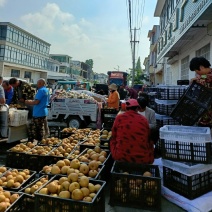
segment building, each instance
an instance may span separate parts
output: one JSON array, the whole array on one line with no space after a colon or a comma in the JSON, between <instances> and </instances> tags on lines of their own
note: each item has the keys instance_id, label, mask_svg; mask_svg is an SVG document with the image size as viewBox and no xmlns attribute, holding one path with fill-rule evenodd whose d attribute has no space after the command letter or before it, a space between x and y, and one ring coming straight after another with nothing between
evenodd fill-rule
<instances>
[{"instance_id":1,"label":"building","mask_svg":"<svg viewBox=\"0 0 212 212\"><path fill-rule=\"evenodd\" d=\"M50 79L54 80L52 79L58 80L58 76L60 80L61 79L72 79L71 66L71 59L73 58L67 55L59 54L50 54L51 61L57 61L55 62L59 63L59 68L56 72L59 74L55 75L55 72L51 73L51 76L49 73L48 77L49 81Z\"/></svg>"},{"instance_id":2,"label":"building","mask_svg":"<svg viewBox=\"0 0 212 212\"><path fill-rule=\"evenodd\" d=\"M163 64L164 78L164 84L177 84L177 80L181 80L190 79L194 77L196 73L189 71L189 62L193 57L198 56L202 56L206 58L212 62L212 0L196 0L190 1L186 0L182 1L178 0L158 0L156 6L154 16L160 18L160 35L158 40L157 49L157 64Z\"/></svg>"},{"instance_id":3,"label":"building","mask_svg":"<svg viewBox=\"0 0 212 212\"><path fill-rule=\"evenodd\" d=\"M108 82L108 75L103 73L99 73L99 75L97 72L97 79L95 79L99 82L97 83L103 84L107 84Z\"/></svg>"},{"instance_id":4,"label":"building","mask_svg":"<svg viewBox=\"0 0 212 212\"><path fill-rule=\"evenodd\" d=\"M160 33L160 30L159 25L154 25L151 31L149 29L148 36L150 43L150 49L148 57L144 59L145 68L146 75L149 76L149 85L154 85L161 84L163 80L163 67L158 63L157 65L157 44Z\"/></svg>"},{"instance_id":5,"label":"building","mask_svg":"<svg viewBox=\"0 0 212 212\"><path fill-rule=\"evenodd\" d=\"M20 78L25 79L30 82L35 83L39 78L43 78L47 79L48 75L53 75L60 76L61 74L57 72L58 62L54 61L49 58L50 44L24 30L13 24L8 22L0 22L0 75L4 77L16 77Z\"/></svg>"},{"instance_id":6,"label":"building","mask_svg":"<svg viewBox=\"0 0 212 212\"><path fill-rule=\"evenodd\" d=\"M72 60L71 62L71 66L72 74L73 79L76 79L89 81L93 81L93 72L90 66L86 63L79 61Z\"/></svg>"}]
</instances>

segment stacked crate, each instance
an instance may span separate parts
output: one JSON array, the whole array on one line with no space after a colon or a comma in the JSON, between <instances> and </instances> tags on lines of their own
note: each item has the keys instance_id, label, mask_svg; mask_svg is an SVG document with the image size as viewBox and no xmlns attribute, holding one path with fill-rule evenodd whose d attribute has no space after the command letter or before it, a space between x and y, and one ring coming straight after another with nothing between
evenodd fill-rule
<instances>
[{"instance_id":1,"label":"stacked crate","mask_svg":"<svg viewBox=\"0 0 212 212\"><path fill-rule=\"evenodd\" d=\"M178 126L180 125L167 125L160 128L160 136L162 149L163 167L163 182L164 186L173 191L189 199L193 199L198 197L212 190L212 167L211 162L212 164L211 156L212 158L211 139L210 128L204 127Z\"/></svg>"},{"instance_id":2,"label":"stacked crate","mask_svg":"<svg viewBox=\"0 0 212 212\"><path fill-rule=\"evenodd\" d=\"M174 108L178 101L181 96L183 95L187 88L187 86L158 86L157 89L155 101L155 111L157 115L156 116L157 127L159 128L165 125L173 124L174 125L178 124L180 123L174 120L170 117L170 114Z\"/></svg>"},{"instance_id":3,"label":"stacked crate","mask_svg":"<svg viewBox=\"0 0 212 212\"><path fill-rule=\"evenodd\" d=\"M174 119L171 116L170 118L170 114L175 107L178 101L178 100L183 94L186 91L187 87L188 86L158 86L156 92L156 97L154 103L154 109L156 113L156 125L157 129L159 129L165 125L179 125L179 122ZM161 142L159 138L159 140L155 146L155 154L158 156L162 155L161 154Z\"/></svg>"},{"instance_id":4,"label":"stacked crate","mask_svg":"<svg viewBox=\"0 0 212 212\"><path fill-rule=\"evenodd\" d=\"M177 193L191 200L196 198L212 190L212 156L211 133L210 128L206 127L193 127L196 123L205 112L211 107L212 101L212 91L200 84L193 82L179 100L177 104L171 113L170 116L184 126L180 126L168 125L160 128L160 134L163 164L163 178L164 186Z\"/></svg>"},{"instance_id":5,"label":"stacked crate","mask_svg":"<svg viewBox=\"0 0 212 212\"><path fill-rule=\"evenodd\" d=\"M107 130L111 130L112 127L115 119L117 115L118 111L117 109L113 108L102 108L101 111L101 118L103 126L103 128Z\"/></svg>"}]
</instances>

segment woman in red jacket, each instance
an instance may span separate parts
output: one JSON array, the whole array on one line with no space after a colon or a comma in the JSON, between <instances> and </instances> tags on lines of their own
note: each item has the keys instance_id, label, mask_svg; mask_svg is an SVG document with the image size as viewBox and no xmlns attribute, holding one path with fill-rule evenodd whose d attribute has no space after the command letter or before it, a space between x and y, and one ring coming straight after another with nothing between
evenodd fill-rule
<instances>
[{"instance_id":1,"label":"woman in red jacket","mask_svg":"<svg viewBox=\"0 0 212 212\"><path fill-rule=\"evenodd\" d=\"M149 138L149 131L150 131L148 122L146 118L137 113L139 105L136 99L131 99L126 102L126 112L117 116L114 122L112 130L112 138L110 142L110 148L112 156L114 160L130 162L146 164L152 164L154 160L154 149L153 142Z\"/></svg>"}]
</instances>

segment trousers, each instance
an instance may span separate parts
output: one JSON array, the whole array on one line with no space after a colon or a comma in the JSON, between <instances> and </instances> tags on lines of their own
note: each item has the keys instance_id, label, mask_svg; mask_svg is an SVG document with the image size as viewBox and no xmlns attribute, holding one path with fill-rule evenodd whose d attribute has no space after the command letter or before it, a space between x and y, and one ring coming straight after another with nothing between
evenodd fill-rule
<instances>
[{"instance_id":1,"label":"trousers","mask_svg":"<svg viewBox=\"0 0 212 212\"><path fill-rule=\"evenodd\" d=\"M44 123L46 119L45 115L44 117L33 117L30 124L29 123L28 132L28 141L33 141L33 139L35 139L39 141L41 141L44 137Z\"/></svg>"}]
</instances>

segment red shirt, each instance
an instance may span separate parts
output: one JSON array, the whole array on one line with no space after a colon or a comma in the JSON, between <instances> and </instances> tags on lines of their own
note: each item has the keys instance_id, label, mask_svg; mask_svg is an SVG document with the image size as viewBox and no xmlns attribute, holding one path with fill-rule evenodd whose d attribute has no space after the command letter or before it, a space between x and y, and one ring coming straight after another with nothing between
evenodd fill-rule
<instances>
[{"instance_id":1,"label":"red shirt","mask_svg":"<svg viewBox=\"0 0 212 212\"><path fill-rule=\"evenodd\" d=\"M114 160L130 162L149 164L152 164L154 160L154 148L153 143L149 141L149 125L147 119L134 111L130 110L124 113L117 116L114 123L112 130L112 138L110 142L110 147L112 156Z\"/></svg>"}]
</instances>

